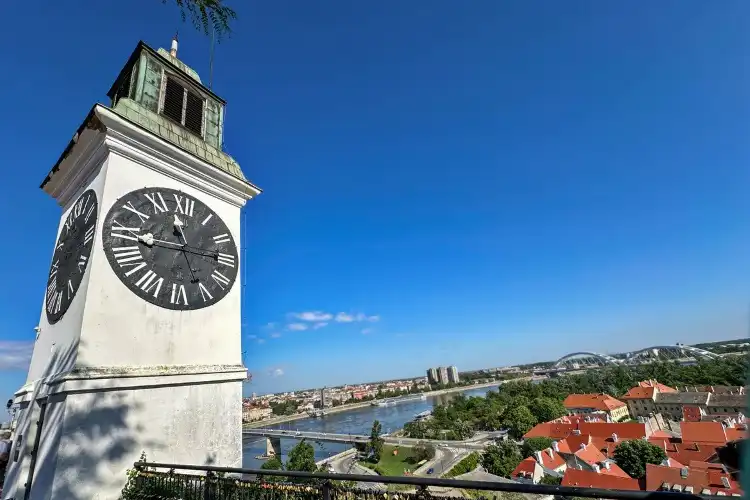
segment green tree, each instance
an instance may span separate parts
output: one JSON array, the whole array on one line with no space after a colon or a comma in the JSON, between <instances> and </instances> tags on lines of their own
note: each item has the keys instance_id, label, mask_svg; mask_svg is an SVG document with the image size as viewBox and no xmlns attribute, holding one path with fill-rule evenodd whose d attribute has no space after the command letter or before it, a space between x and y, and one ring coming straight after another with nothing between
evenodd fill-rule
<instances>
[{"instance_id":1,"label":"green tree","mask_svg":"<svg viewBox=\"0 0 750 500\"><path fill-rule=\"evenodd\" d=\"M518 447L513 441L504 441L495 445L491 445L487 447L481 457L481 464L487 472L503 477L508 477L522 460L522 456Z\"/></svg>"},{"instance_id":2,"label":"green tree","mask_svg":"<svg viewBox=\"0 0 750 500\"><path fill-rule=\"evenodd\" d=\"M562 478L549 475L545 475L540 479L540 484L547 485L560 485L561 483Z\"/></svg>"},{"instance_id":3,"label":"green tree","mask_svg":"<svg viewBox=\"0 0 750 500\"><path fill-rule=\"evenodd\" d=\"M431 444L420 443L412 448L414 456L418 461L425 460L430 460L434 458L436 453L435 447Z\"/></svg>"},{"instance_id":4,"label":"green tree","mask_svg":"<svg viewBox=\"0 0 750 500\"><path fill-rule=\"evenodd\" d=\"M526 406L516 406L508 409L503 416L503 425L508 429L510 436L516 439L520 439L527 432L537 423L537 420L531 412Z\"/></svg>"},{"instance_id":5,"label":"green tree","mask_svg":"<svg viewBox=\"0 0 750 500\"><path fill-rule=\"evenodd\" d=\"M232 9L224 4L224 0L173 0L178 6L184 23L189 17L193 25L197 30L202 31L207 35L215 32L218 41L231 33L231 28L230 23L236 19L236 12ZM162 4L166 4L169 0L162 0Z\"/></svg>"},{"instance_id":6,"label":"green tree","mask_svg":"<svg viewBox=\"0 0 750 500\"><path fill-rule=\"evenodd\" d=\"M531 401L529 408L539 422L547 422L561 417L567 414L567 410L560 401L546 397L538 397Z\"/></svg>"},{"instance_id":7,"label":"green tree","mask_svg":"<svg viewBox=\"0 0 750 500\"><path fill-rule=\"evenodd\" d=\"M314 448L303 440L289 452L285 470L292 471L315 472L318 468L315 461L314 454Z\"/></svg>"},{"instance_id":8,"label":"green tree","mask_svg":"<svg viewBox=\"0 0 750 500\"><path fill-rule=\"evenodd\" d=\"M266 461L261 467L261 469L266 470L283 470L283 464L279 457L274 456Z\"/></svg>"},{"instance_id":9,"label":"green tree","mask_svg":"<svg viewBox=\"0 0 750 500\"><path fill-rule=\"evenodd\" d=\"M618 466L633 478L639 479L644 477L646 472L646 464L659 464L667 457L663 449L644 440L630 440L622 442L615 448L614 455L614 459Z\"/></svg>"},{"instance_id":10,"label":"green tree","mask_svg":"<svg viewBox=\"0 0 750 500\"><path fill-rule=\"evenodd\" d=\"M552 445L552 439L545 437L535 437L533 438L526 439L521 447L521 452L523 457L526 458L534 455L535 451L541 451L551 447Z\"/></svg>"},{"instance_id":11,"label":"green tree","mask_svg":"<svg viewBox=\"0 0 750 500\"><path fill-rule=\"evenodd\" d=\"M374 420L371 432L369 446L370 444L370 452L372 453L374 462L378 462L382 454L383 447L384 445L384 441L380 435L382 431L382 425L378 420Z\"/></svg>"}]
</instances>

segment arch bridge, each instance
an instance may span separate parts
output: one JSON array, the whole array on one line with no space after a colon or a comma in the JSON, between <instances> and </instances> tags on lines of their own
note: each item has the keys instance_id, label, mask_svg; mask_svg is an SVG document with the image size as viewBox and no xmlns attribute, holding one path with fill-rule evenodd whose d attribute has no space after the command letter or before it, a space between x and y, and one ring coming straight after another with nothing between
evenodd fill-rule
<instances>
[{"instance_id":1,"label":"arch bridge","mask_svg":"<svg viewBox=\"0 0 750 500\"><path fill-rule=\"evenodd\" d=\"M583 351L568 354L555 361L554 368L583 368L599 366L631 365L648 363L658 361L668 361L702 359L718 359L720 355L698 348L677 343L673 345L665 345L655 346L613 356L589 351Z\"/></svg>"}]
</instances>

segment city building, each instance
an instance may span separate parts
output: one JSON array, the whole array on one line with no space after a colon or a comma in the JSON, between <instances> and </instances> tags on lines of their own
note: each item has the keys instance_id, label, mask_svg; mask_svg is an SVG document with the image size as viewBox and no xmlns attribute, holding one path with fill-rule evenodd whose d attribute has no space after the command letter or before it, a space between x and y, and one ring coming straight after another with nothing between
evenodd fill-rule
<instances>
[{"instance_id":1,"label":"city building","mask_svg":"<svg viewBox=\"0 0 750 500\"><path fill-rule=\"evenodd\" d=\"M606 416L613 421L617 421L629 418L628 407L625 403L606 394L571 394L564 400L563 404L570 414L577 414L600 413Z\"/></svg>"},{"instance_id":2,"label":"city building","mask_svg":"<svg viewBox=\"0 0 750 500\"><path fill-rule=\"evenodd\" d=\"M448 378L449 382L455 384L459 383L459 376L458 371L456 366L451 366L449 367L448 368Z\"/></svg>"},{"instance_id":3,"label":"city building","mask_svg":"<svg viewBox=\"0 0 750 500\"><path fill-rule=\"evenodd\" d=\"M252 422L261 420L266 419L271 417L273 413L272 409L267 407L244 407L243 410L243 421L248 422Z\"/></svg>"},{"instance_id":4,"label":"city building","mask_svg":"<svg viewBox=\"0 0 750 500\"><path fill-rule=\"evenodd\" d=\"M693 421L721 419L731 417L736 417L747 412L746 392L744 387L738 386L703 386L683 387L679 391L652 380L640 382L636 387L630 389L621 399L626 402L631 415L635 417L645 417L658 412L668 419L679 421L683 419Z\"/></svg>"},{"instance_id":5,"label":"city building","mask_svg":"<svg viewBox=\"0 0 750 500\"><path fill-rule=\"evenodd\" d=\"M448 372L448 371L447 367L439 367L438 369L439 379L438 377L439 382L441 385L445 385L449 383Z\"/></svg>"},{"instance_id":6,"label":"city building","mask_svg":"<svg viewBox=\"0 0 750 500\"><path fill-rule=\"evenodd\" d=\"M439 380L438 368L429 368L427 371L427 379L429 384L436 385L440 383Z\"/></svg>"}]
</instances>

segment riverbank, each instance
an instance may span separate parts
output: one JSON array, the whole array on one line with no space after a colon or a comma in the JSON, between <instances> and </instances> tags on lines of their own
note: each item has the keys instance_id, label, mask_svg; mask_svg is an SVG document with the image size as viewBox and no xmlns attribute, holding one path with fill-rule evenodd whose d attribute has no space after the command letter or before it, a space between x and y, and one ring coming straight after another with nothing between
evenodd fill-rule
<instances>
[{"instance_id":1,"label":"riverbank","mask_svg":"<svg viewBox=\"0 0 750 500\"><path fill-rule=\"evenodd\" d=\"M511 381L516 381L533 380L539 378L530 376L501 381L496 381L485 383L442 389L423 393L427 398L457 392L461 392L478 389L495 387ZM243 428L249 429L267 427L283 423L309 418L312 418L305 413L292 415L275 417L268 419L252 422L244 423ZM349 404L330 408L326 410L326 414L333 414L367 407L371 405L371 401Z\"/></svg>"}]
</instances>

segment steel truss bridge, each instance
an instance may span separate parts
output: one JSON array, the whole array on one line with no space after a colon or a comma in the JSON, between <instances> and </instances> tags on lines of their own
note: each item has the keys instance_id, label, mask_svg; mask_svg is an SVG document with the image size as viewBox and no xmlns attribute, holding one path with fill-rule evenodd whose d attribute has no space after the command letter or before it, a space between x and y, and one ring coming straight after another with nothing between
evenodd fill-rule
<instances>
[{"instance_id":1,"label":"steel truss bridge","mask_svg":"<svg viewBox=\"0 0 750 500\"><path fill-rule=\"evenodd\" d=\"M705 359L719 359L721 356L699 348L681 344L656 346L617 355L610 355L587 351L576 352L565 355L556 361L553 368L566 369L586 368L596 366L636 365L660 361L685 361Z\"/></svg>"}]
</instances>

